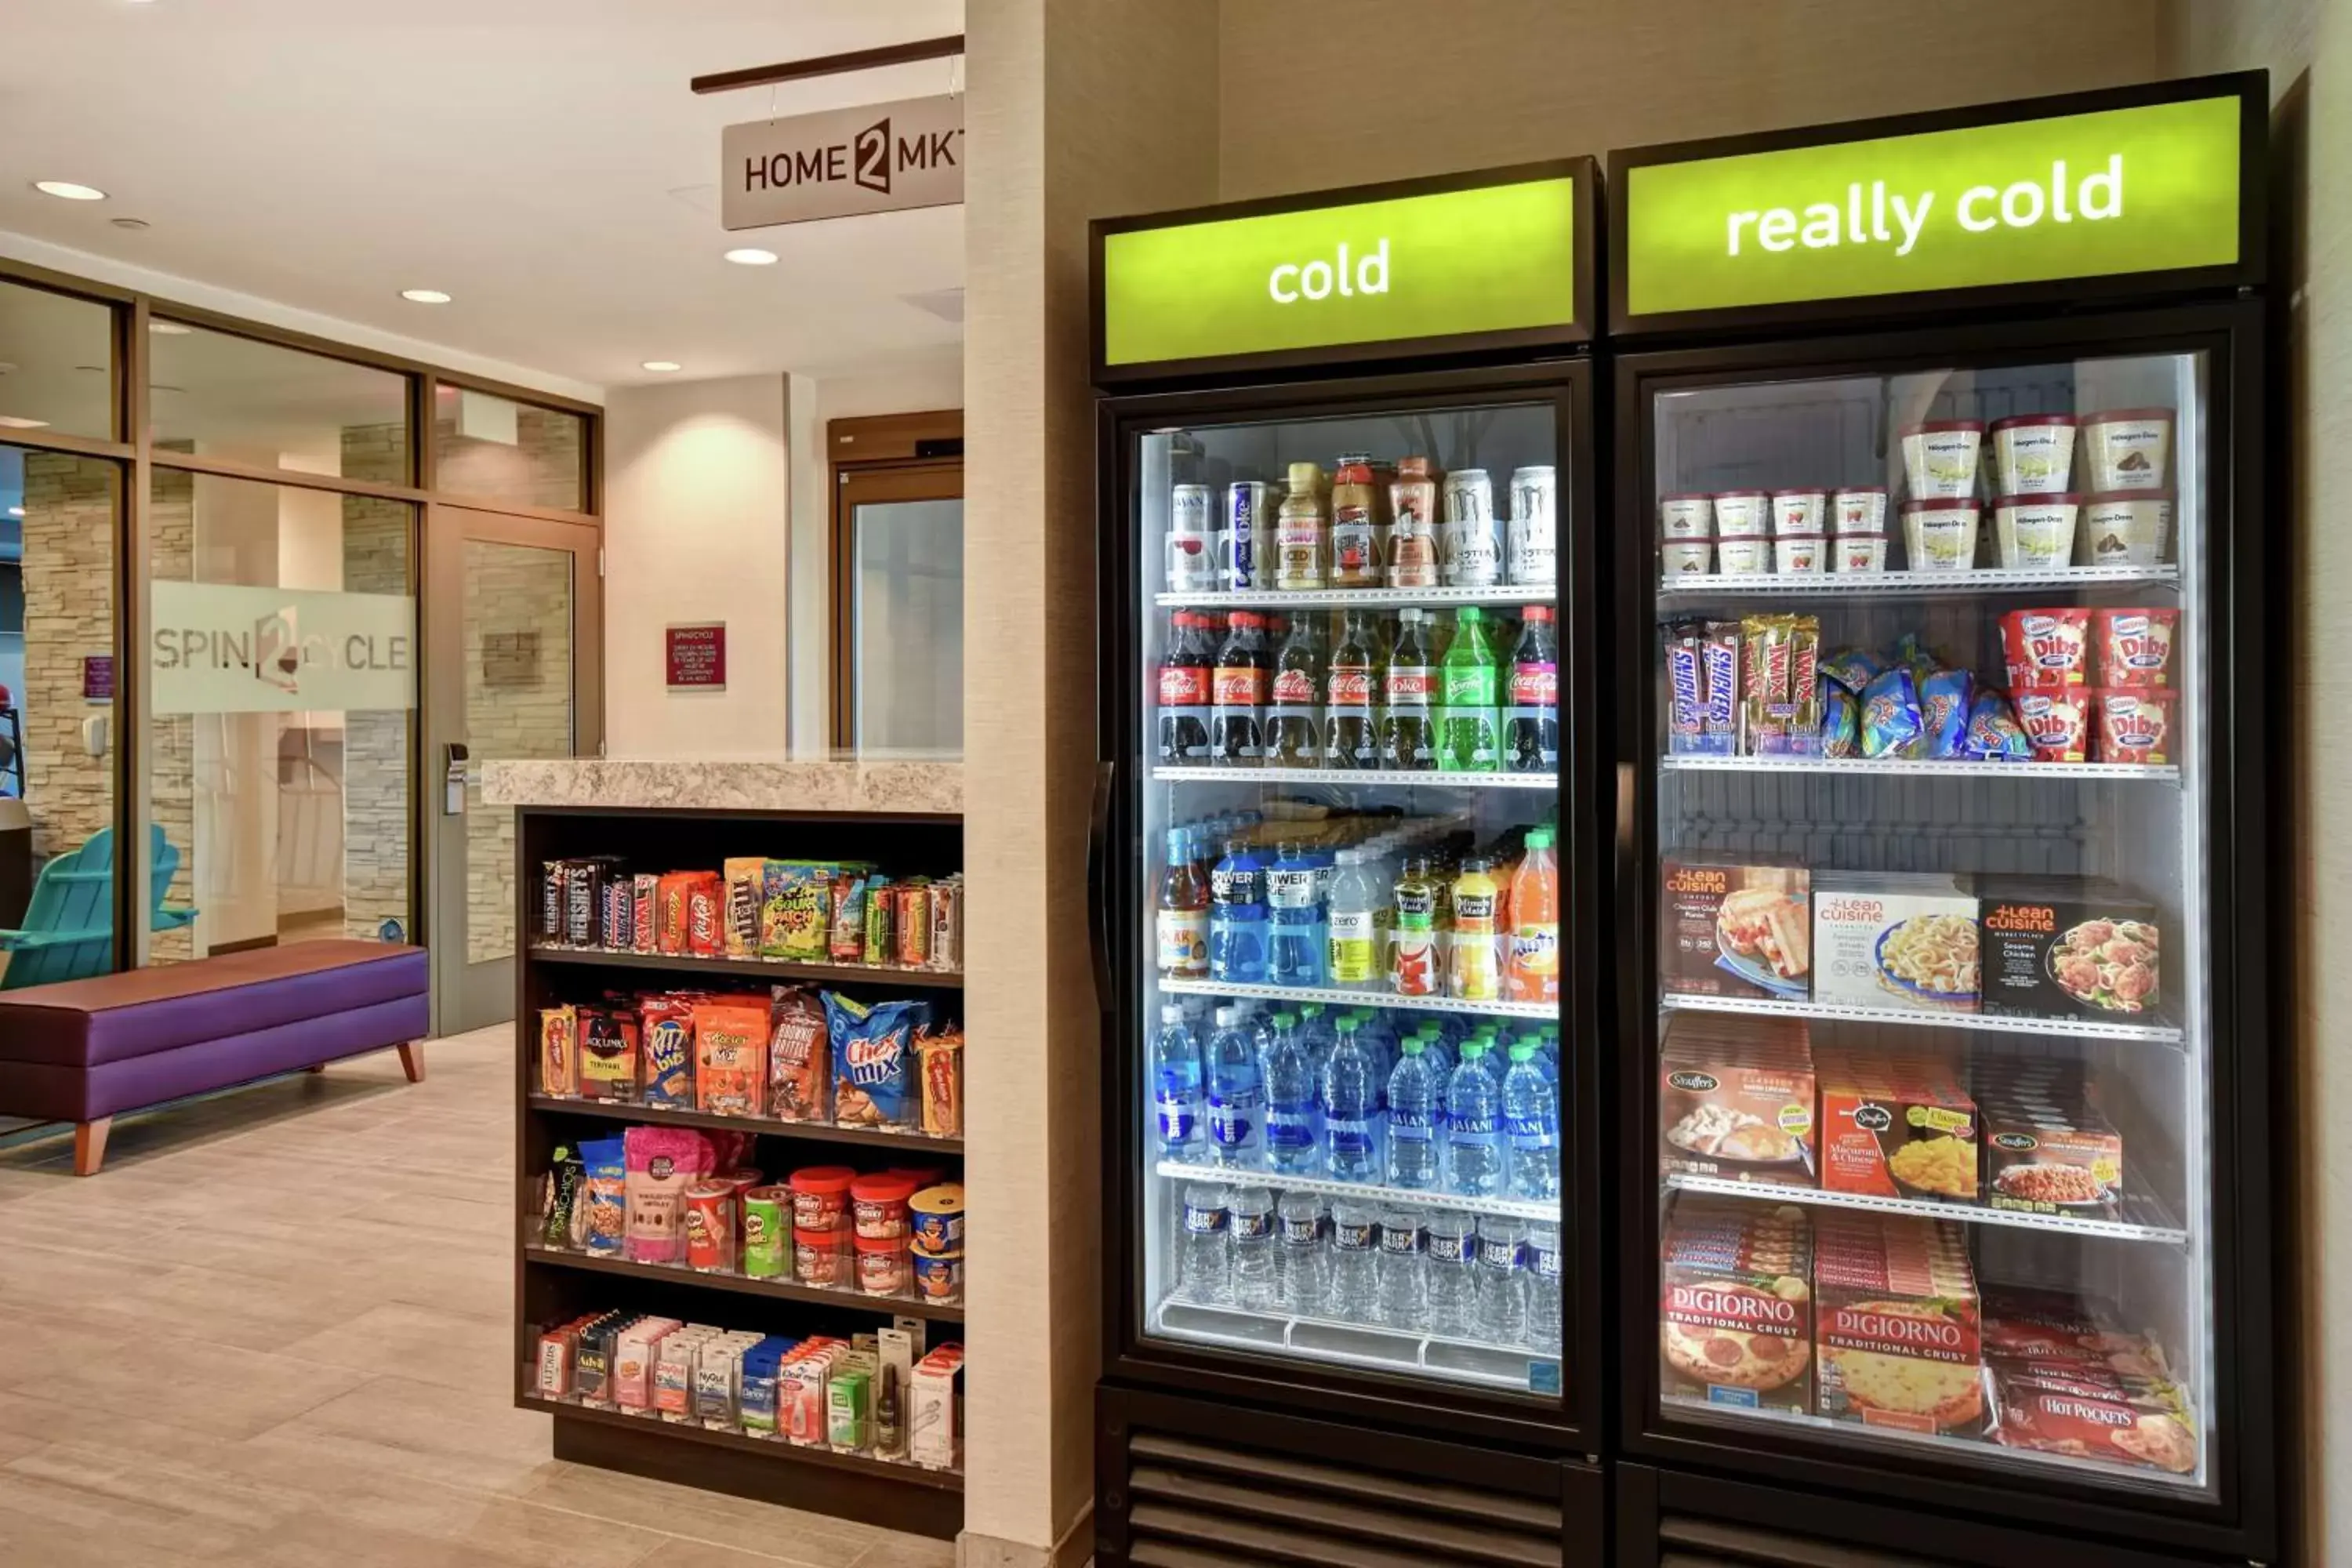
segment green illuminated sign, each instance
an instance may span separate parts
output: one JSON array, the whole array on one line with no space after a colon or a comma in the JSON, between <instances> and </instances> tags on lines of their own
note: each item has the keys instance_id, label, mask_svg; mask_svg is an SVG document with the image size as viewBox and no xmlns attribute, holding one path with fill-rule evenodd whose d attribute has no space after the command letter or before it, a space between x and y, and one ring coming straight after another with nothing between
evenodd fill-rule
<instances>
[{"instance_id":1,"label":"green illuminated sign","mask_svg":"<svg viewBox=\"0 0 2352 1568\"><path fill-rule=\"evenodd\" d=\"M1626 298L1634 316L2227 265L2239 260L2240 99L2230 96L1634 168L1627 173Z\"/></svg>"},{"instance_id":2,"label":"green illuminated sign","mask_svg":"<svg viewBox=\"0 0 2352 1568\"><path fill-rule=\"evenodd\" d=\"M1105 235L1102 260L1105 363L1123 365L1574 324L1573 180L1562 177Z\"/></svg>"}]
</instances>

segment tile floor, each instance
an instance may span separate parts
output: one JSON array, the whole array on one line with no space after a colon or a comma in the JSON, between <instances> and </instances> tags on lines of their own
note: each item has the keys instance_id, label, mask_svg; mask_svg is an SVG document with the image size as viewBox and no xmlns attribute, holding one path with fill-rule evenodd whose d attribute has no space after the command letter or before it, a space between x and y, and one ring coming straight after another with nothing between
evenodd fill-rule
<instances>
[{"instance_id":1,"label":"tile floor","mask_svg":"<svg viewBox=\"0 0 2352 1568\"><path fill-rule=\"evenodd\" d=\"M12 1139L0 1151L0 1562L61 1568L227 1563L314 1568L949 1568L951 1547L880 1529L552 1461L549 1419L509 1406L511 1031L503 1027L430 1043L426 1083L409 1087L389 1052L150 1116L117 1120L99 1177L72 1176L69 1138Z\"/></svg>"}]
</instances>

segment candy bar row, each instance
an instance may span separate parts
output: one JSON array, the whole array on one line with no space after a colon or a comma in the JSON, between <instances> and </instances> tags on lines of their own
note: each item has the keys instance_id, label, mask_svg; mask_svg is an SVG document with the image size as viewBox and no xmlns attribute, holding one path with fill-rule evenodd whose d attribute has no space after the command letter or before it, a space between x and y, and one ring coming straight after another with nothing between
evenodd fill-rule
<instances>
[{"instance_id":1,"label":"candy bar row","mask_svg":"<svg viewBox=\"0 0 2352 1568\"><path fill-rule=\"evenodd\" d=\"M962 876L891 878L866 862L728 858L720 870L628 871L615 855L542 861L536 940L541 945L685 957L769 958L792 962L960 970L962 964Z\"/></svg>"}]
</instances>

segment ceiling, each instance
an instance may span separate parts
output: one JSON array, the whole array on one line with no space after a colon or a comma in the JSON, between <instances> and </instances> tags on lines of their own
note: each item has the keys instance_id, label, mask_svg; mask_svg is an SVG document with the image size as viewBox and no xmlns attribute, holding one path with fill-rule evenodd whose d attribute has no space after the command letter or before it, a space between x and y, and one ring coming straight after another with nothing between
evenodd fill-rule
<instances>
[{"instance_id":1,"label":"ceiling","mask_svg":"<svg viewBox=\"0 0 2352 1568\"><path fill-rule=\"evenodd\" d=\"M690 76L961 31L961 0L400 0L382 7L299 0L6 0L8 47L0 52L0 230L601 387L657 379L640 362L674 359L692 377L880 363L952 353L962 334L952 303L962 281L962 209L952 206L726 235L716 219L719 132L726 123L948 90L953 68L946 61L699 98L687 90ZM29 188L38 179L77 181L109 192L104 203L61 202ZM737 244L776 251L778 266L743 268L720 259ZM423 307L398 297L413 287L446 290L454 303ZM110 223L128 216L152 226L133 233Z\"/></svg>"}]
</instances>

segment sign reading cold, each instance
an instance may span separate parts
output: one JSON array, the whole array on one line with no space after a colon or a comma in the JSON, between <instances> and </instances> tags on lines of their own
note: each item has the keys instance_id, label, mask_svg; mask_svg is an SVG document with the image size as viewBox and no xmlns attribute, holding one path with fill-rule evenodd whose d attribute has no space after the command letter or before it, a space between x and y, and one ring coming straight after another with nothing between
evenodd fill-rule
<instances>
[{"instance_id":1,"label":"sign reading cold","mask_svg":"<svg viewBox=\"0 0 2352 1568\"><path fill-rule=\"evenodd\" d=\"M1633 168L1627 173L1626 299L1635 316L2227 265L2238 261L2241 100L2230 96Z\"/></svg>"},{"instance_id":2,"label":"sign reading cold","mask_svg":"<svg viewBox=\"0 0 2352 1568\"><path fill-rule=\"evenodd\" d=\"M164 714L271 711L397 710L414 707L415 699L415 601L408 596L274 588L153 580L148 664L152 711Z\"/></svg>"},{"instance_id":3,"label":"sign reading cold","mask_svg":"<svg viewBox=\"0 0 2352 1568\"><path fill-rule=\"evenodd\" d=\"M1108 233L1101 260L1105 363L1118 366L1574 324L1573 180L1559 177L1425 195Z\"/></svg>"}]
</instances>

